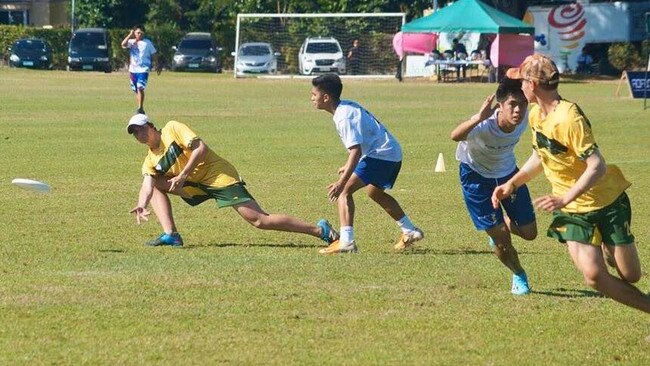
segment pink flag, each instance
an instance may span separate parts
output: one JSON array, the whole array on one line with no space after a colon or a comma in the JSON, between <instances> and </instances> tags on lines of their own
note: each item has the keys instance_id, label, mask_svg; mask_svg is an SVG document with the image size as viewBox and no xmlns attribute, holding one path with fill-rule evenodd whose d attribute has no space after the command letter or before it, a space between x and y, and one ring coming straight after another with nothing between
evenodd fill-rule
<instances>
[{"instance_id":1,"label":"pink flag","mask_svg":"<svg viewBox=\"0 0 650 366\"><path fill-rule=\"evenodd\" d=\"M534 54L534 38L530 35L504 34L498 34L492 44L490 51L490 58L492 65L497 67L505 65L510 66L519 66L527 56Z\"/></svg>"},{"instance_id":2,"label":"pink flag","mask_svg":"<svg viewBox=\"0 0 650 366\"><path fill-rule=\"evenodd\" d=\"M397 32L393 39L393 46L396 53L401 60L404 56L405 52L410 52L422 54L428 54L436 47L437 35L434 33L407 33Z\"/></svg>"}]
</instances>

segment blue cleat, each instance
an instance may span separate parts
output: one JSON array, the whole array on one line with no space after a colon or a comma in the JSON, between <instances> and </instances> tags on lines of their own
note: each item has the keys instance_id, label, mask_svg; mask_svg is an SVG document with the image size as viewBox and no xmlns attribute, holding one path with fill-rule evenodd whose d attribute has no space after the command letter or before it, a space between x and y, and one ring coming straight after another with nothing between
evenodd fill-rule
<instances>
[{"instance_id":1,"label":"blue cleat","mask_svg":"<svg viewBox=\"0 0 650 366\"><path fill-rule=\"evenodd\" d=\"M169 234L163 233L157 238L153 240L144 243L148 246L170 246L179 247L183 246L183 242L182 238L179 233L175 233Z\"/></svg>"},{"instance_id":2,"label":"blue cleat","mask_svg":"<svg viewBox=\"0 0 650 366\"><path fill-rule=\"evenodd\" d=\"M333 229L330 223L325 219L320 219L316 225L321 229L321 239L328 244L331 244L339 239L339 233Z\"/></svg>"},{"instance_id":3,"label":"blue cleat","mask_svg":"<svg viewBox=\"0 0 650 366\"><path fill-rule=\"evenodd\" d=\"M513 280L511 292L515 295L525 295L531 292L528 282L527 277L525 272L518 274L513 274Z\"/></svg>"}]
</instances>

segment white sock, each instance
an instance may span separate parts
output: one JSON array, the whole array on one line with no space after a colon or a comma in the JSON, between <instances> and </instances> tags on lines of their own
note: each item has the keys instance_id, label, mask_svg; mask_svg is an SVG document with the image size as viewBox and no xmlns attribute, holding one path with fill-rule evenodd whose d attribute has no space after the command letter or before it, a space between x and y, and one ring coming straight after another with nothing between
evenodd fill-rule
<instances>
[{"instance_id":1,"label":"white sock","mask_svg":"<svg viewBox=\"0 0 650 366\"><path fill-rule=\"evenodd\" d=\"M396 222L401 229L402 229L403 233L408 233L416 230L416 228L412 222L410 220L407 215L404 215L400 220L396 221Z\"/></svg>"},{"instance_id":2,"label":"white sock","mask_svg":"<svg viewBox=\"0 0 650 366\"><path fill-rule=\"evenodd\" d=\"M343 242L349 243L353 241L353 237L354 235L352 226L344 226L340 228L340 240Z\"/></svg>"}]
</instances>

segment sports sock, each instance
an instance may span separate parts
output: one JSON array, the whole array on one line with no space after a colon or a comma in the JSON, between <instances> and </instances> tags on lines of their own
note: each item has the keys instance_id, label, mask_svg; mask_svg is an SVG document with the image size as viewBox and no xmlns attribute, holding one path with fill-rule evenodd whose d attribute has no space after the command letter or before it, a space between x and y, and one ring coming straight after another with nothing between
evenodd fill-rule
<instances>
[{"instance_id":1,"label":"sports sock","mask_svg":"<svg viewBox=\"0 0 650 366\"><path fill-rule=\"evenodd\" d=\"M400 220L396 221L396 222L401 229L402 229L403 233L408 233L412 231L416 230L416 228L412 222L410 220L407 215L404 215Z\"/></svg>"},{"instance_id":2,"label":"sports sock","mask_svg":"<svg viewBox=\"0 0 650 366\"><path fill-rule=\"evenodd\" d=\"M351 226L344 226L340 228L340 240L344 242L349 243L353 241L353 227Z\"/></svg>"}]
</instances>

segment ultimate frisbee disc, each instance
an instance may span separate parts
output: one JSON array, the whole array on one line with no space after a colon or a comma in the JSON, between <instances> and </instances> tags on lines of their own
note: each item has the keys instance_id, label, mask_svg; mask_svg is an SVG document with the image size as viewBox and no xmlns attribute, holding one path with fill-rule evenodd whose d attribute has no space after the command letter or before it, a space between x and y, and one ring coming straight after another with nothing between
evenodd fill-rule
<instances>
[{"instance_id":1,"label":"ultimate frisbee disc","mask_svg":"<svg viewBox=\"0 0 650 366\"><path fill-rule=\"evenodd\" d=\"M45 183L29 179L17 178L12 180L12 184L25 189L41 193L48 193L51 189L49 185Z\"/></svg>"}]
</instances>

